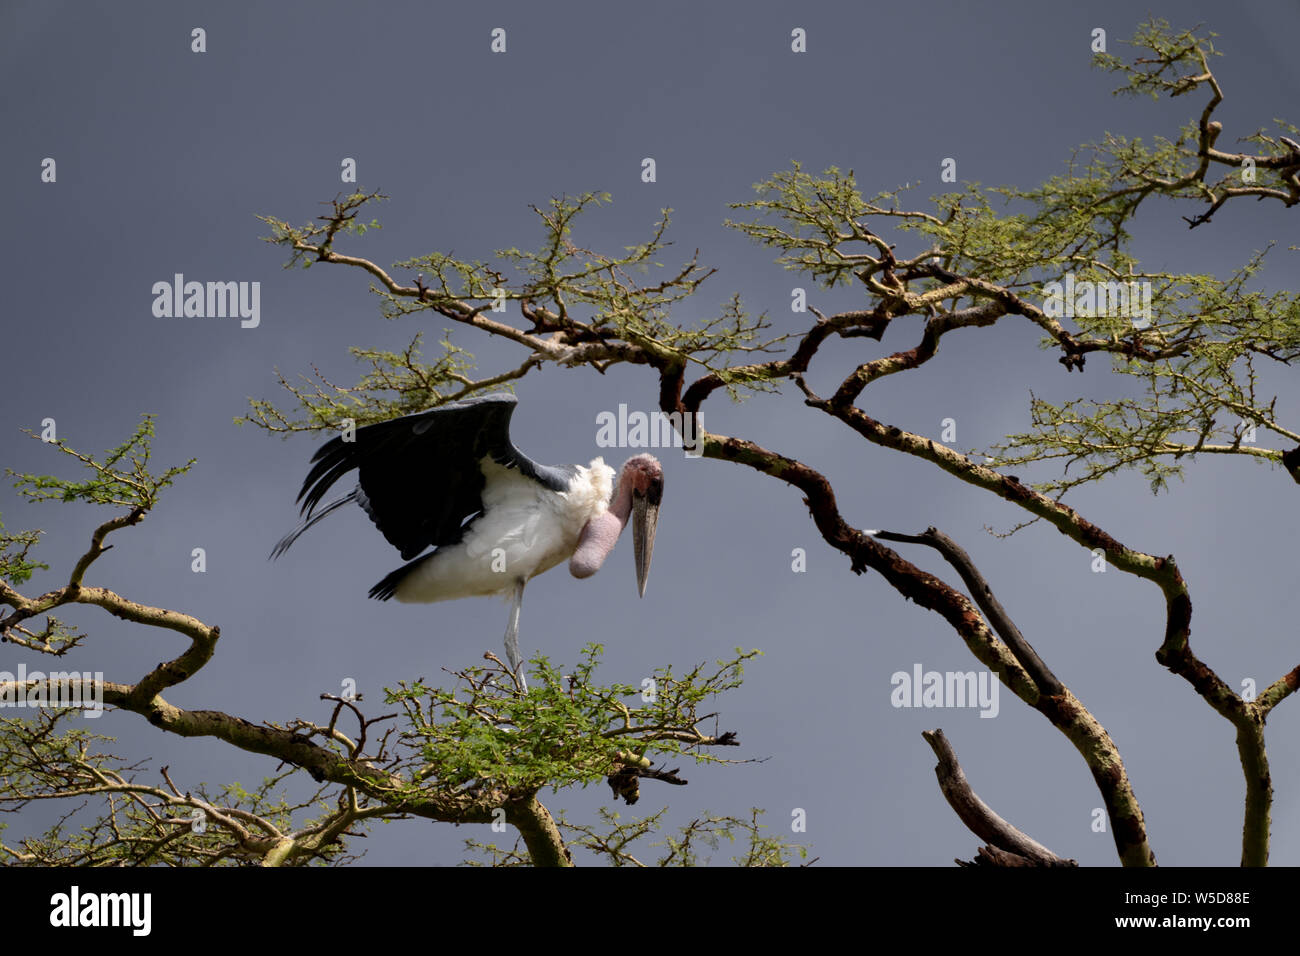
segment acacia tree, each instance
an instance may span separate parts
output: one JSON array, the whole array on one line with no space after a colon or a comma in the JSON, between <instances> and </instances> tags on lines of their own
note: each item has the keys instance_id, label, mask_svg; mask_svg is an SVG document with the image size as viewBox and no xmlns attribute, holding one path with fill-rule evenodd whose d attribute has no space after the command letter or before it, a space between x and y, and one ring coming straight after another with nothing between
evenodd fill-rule
<instances>
[{"instance_id":1,"label":"acacia tree","mask_svg":"<svg viewBox=\"0 0 1300 956\"><path fill-rule=\"evenodd\" d=\"M863 307L816 318L801 332L776 336L734 296L715 318L688 328L673 322L672 311L712 274L693 257L672 269L655 266L666 249L666 211L645 243L613 256L574 241L575 220L608 198L590 193L535 209L544 235L537 250L504 249L490 263L428 253L386 267L340 247L378 224L361 216L384 196L367 191L336 199L319 220L302 225L264 217L292 263L342 265L367 272L387 318L429 313L519 345L523 360L512 368L479 377L470 355L444 339L434 361L422 359L420 334L400 353L354 348L368 369L354 385L280 378L294 402L253 401L247 421L273 432L317 431L381 420L503 387L545 366L645 365L661 411L693 425L705 457L744 466L798 488L820 535L860 574L872 569L900 595L939 615L1005 686L1051 722L1081 754L1104 801L1120 861L1132 867L1155 864L1142 812L1117 747L1101 724L1030 646L965 551L945 533L859 529L840 511L831 482L811 465L740 436L705 432L698 413L713 395L799 388L808 410L830 416L872 444L917 457L1051 525L1113 567L1151 583L1165 600L1166 620L1155 657L1235 727L1245 787L1242 864L1267 863L1271 791L1263 728L1270 711L1300 686L1298 666L1249 699L1235 692L1191 650L1191 594L1174 558L1138 551L1062 500L1072 488L1135 467L1158 489L1199 454L1245 455L1281 465L1300 482L1300 435L1279 419L1274 399L1258 394L1257 362L1288 364L1300 354L1300 297L1253 289L1263 253L1223 277L1142 269L1127 230L1139 209L1157 196L1182 204L1188 228L1207 227L1225 202L1244 198L1300 204L1300 145L1278 132L1241 135L1242 152L1220 149L1222 91L1210 67L1212 38L1151 21L1138 29L1132 62L1099 53L1096 63L1126 80L1120 92L1206 99L1176 138L1144 143L1108 135L1058 176L1033 189L965 187L913 209L899 190L863 197L851 172L807 173L797 164L762 183L729 225L778 253L778 263L821 284L859 287ZM574 691L543 658L535 662L539 691L523 696L499 666L459 671L459 694L413 684L389 693L407 730L381 732L353 701L333 700L329 721L271 728L213 711L183 712L162 701L159 692L191 675L214 652L216 628L80 584L109 532L139 520L168 479L116 468L148 442L139 434L84 487L28 478L27 490L98 500L132 509L99 529L66 586L31 599L2 584L0 601L15 609L0 622L7 638L56 654L76 642L53 622L37 633L23 622L69 602L93 603L140 623L173 628L191 640L189 651L132 685L106 685L104 699L175 733L211 735L280 759L340 788L322 818L288 830L293 805L273 802L268 788L221 802L161 788L145 794L93 764L81 739L39 725L7 730L40 758L5 768L9 801L97 792L130 794L132 840L85 838L77 859L92 859L101 844L201 858L157 820L180 807L197 808L224 829L209 858L251 853L272 862L327 858L340 852L349 827L370 816L408 815L485 823L499 810L520 830L531 863L566 863L565 838L535 796L540 788L606 778L625 789L642 776L672 777L651 756L733 744L734 734L704 735L697 706L710 694L734 686L745 655L667 682L681 692L649 707L625 707L632 688L594 686L595 650L583 662ZM861 399L878 379L923 367L953 330L989 327L1005 318L1031 324L1067 372L1084 369L1090 353L1108 353L1113 372L1138 378L1143 394L1052 404L1033 399L1027 428L980 455L872 418ZM989 864L1069 864L1004 822L972 793L941 733L933 735L941 786L958 814L986 843L978 859ZM843 338L881 340L888 327L909 316L923 320L914 346L862 362L828 395L815 394L804 375ZM755 838L747 862L784 862L792 849L758 835L758 817L696 821L667 846L669 862L693 862L698 840L738 830ZM580 842L621 862L636 862L628 842L653 832L658 818L570 829ZM951 564L969 593L917 565L883 542L933 547ZM9 537L4 576L17 584L31 571L28 537ZM1005 468L1064 460L1066 470L1037 484L1023 483ZM1132 288L1151 306L1139 315L1126 306ZM520 851L493 848L495 862L520 862ZM354 740L337 726L345 712L360 726Z\"/></svg>"}]
</instances>

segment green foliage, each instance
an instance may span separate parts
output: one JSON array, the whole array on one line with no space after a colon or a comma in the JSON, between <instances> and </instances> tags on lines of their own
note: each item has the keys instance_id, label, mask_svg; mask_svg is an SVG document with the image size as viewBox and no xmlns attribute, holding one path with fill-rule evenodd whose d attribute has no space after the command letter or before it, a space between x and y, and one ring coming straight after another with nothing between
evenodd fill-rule
<instances>
[{"instance_id":1,"label":"green foliage","mask_svg":"<svg viewBox=\"0 0 1300 956\"><path fill-rule=\"evenodd\" d=\"M154 436L153 415L144 415L130 438L122 444L105 452L102 460L73 450L61 439L50 443L60 451L81 462L90 473L90 477L80 482L51 475L27 475L6 468L6 473L15 479L15 488L30 501L77 501L149 511L156 504L161 490L172 484L176 477L188 471L196 461L192 458L186 464L169 468L158 476L150 472L151 441ZM31 431L26 432L34 438L40 438Z\"/></svg>"},{"instance_id":2,"label":"green foliage","mask_svg":"<svg viewBox=\"0 0 1300 956\"><path fill-rule=\"evenodd\" d=\"M865 201L859 192L852 171L845 174L832 165L819 178L805 172L799 162L793 161L791 170L778 172L769 179L752 186L759 199L729 204L729 208L755 212L755 218L744 222L727 219L724 224L781 253L776 260L789 270L803 272L815 277L826 287L851 283L870 263L870 251L879 246L878 237L863 224L872 217L906 220L927 218L899 207L899 195L911 186L892 192L882 192Z\"/></svg>"},{"instance_id":3,"label":"green foliage","mask_svg":"<svg viewBox=\"0 0 1300 956\"><path fill-rule=\"evenodd\" d=\"M731 857L731 862L744 867L780 867L793 865L796 859L807 861L808 847L761 831L768 829L758 821L764 811L754 807L748 819L727 815L722 816L708 815L695 819L681 828L677 837L669 836L650 845L665 847L667 852L659 859L659 865L684 867L706 865L712 862L711 854L702 854L701 845L711 851L717 852L723 839L734 845L739 834L745 838L744 853Z\"/></svg>"},{"instance_id":4,"label":"green foliage","mask_svg":"<svg viewBox=\"0 0 1300 956\"><path fill-rule=\"evenodd\" d=\"M38 569L48 569L48 565L28 560L28 553L38 542L41 532L36 530L8 533L4 531L4 524L0 521L0 578L13 585L22 584L31 578L33 572Z\"/></svg>"},{"instance_id":5,"label":"green foliage","mask_svg":"<svg viewBox=\"0 0 1300 956\"><path fill-rule=\"evenodd\" d=\"M467 374L473 369L472 355L451 342L449 329L441 341L442 353L432 364L422 361L420 347L424 333L418 333L401 353L355 347L348 349L357 360L367 362L371 368L352 387L334 384L316 369L314 380L301 375L301 384L288 381L277 371L281 386L295 397L304 413L300 418L277 407L272 401L249 398L250 416L236 418L236 424L254 423L269 431L287 433L337 427L348 420L359 426L433 408L483 389L483 383L472 383ZM509 390L508 376L491 382L499 390Z\"/></svg>"},{"instance_id":6,"label":"green foliage","mask_svg":"<svg viewBox=\"0 0 1300 956\"><path fill-rule=\"evenodd\" d=\"M8 623L4 629L4 640L37 652L54 656L62 656L83 643L86 635L73 629L52 614L47 614L45 624L38 632L20 623Z\"/></svg>"},{"instance_id":7,"label":"green foliage","mask_svg":"<svg viewBox=\"0 0 1300 956\"><path fill-rule=\"evenodd\" d=\"M544 657L534 658L528 695L519 694L498 668L476 667L456 673L457 684L447 691L418 683L388 692L388 701L401 704L409 721L408 739L419 746L422 763L413 776L414 787L436 781L437 787L474 792L497 787L523 793L547 786L557 789L601 781L625 765L645 763L660 755L686 756L698 762L729 762L700 748L717 743L698 726L715 715L699 713L705 700L741 684L744 663L759 652L741 652L709 669L702 664L675 678L670 667L656 671L654 700L643 700L641 689L621 684L598 685L593 678L603 646L591 643L569 674L562 674Z\"/></svg>"},{"instance_id":8,"label":"green foliage","mask_svg":"<svg viewBox=\"0 0 1300 956\"><path fill-rule=\"evenodd\" d=\"M860 281L885 314L936 314L934 301L922 305L913 289L936 289L948 280L921 278L904 287L895 276L933 264L975 281L944 304L949 314L995 300L1010 312L1025 313L1044 328L1043 347L1060 348L1064 339L1110 355L1114 371L1136 380L1136 390L1121 386L1116 397L1050 403L1031 396L1031 430L1011 434L985 452L1007 467L1063 459L1064 472L1035 486L1056 494L1127 468L1139 469L1155 492L1180 473L1185 456L1235 453L1278 463L1283 450L1262 445L1262 435L1300 444L1300 430L1279 420L1276 395L1262 392L1261 360L1287 365L1300 357L1300 293L1259 291L1258 278L1267 249L1222 276L1144 270L1128 230L1142 202L1154 195L1201 205L1205 212L1184 219L1189 226L1203 225L1225 199L1238 194L1295 202L1292 147L1261 131L1240 139L1263 147L1254 184L1245 192L1235 154L1219 155L1220 180L1207 179L1207 153L1222 127L1208 117L1223 95L1208 66L1214 33L1173 32L1164 20L1152 20L1139 27L1132 42L1142 53L1131 64L1101 53L1096 65L1125 75L1129 83L1117 92L1180 95L1205 88L1210 104L1172 139L1155 136L1150 145L1111 134L1076 151L1063 173L1033 188L966 186L931 198L930 209L904 209L898 192L886 192L864 201L852 174L833 167L814 177L797 164L754 186L760 198L731 206L754 213L752 219L727 224L780 253L776 261L830 286ZM1151 315L1138 323L1132 315L1103 310L1060 318L1042 315L1048 285L1066 277L1111 288L1136 283L1151 290ZM1294 131L1294 125L1276 120L1279 129Z\"/></svg>"},{"instance_id":9,"label":"green foliage","mask_svg":"<svg viewBox=\"0 0 1300 956\"><path fill-rule=\"evenodd\" d=\"M1195 88L1197 78L1206 67L1206 57L1221 55L1214 49L1212 39L1219 35L1208 31L1199 36L1195 28L1174 33L1167 20L1153 17L1138 27L1129 45L1152 54L1130 62L1108 53L1095 53L1093 59L1094 65L1107 71L1123 74L1127 83L1113 91L1117 95L1130 96L1147 95L1157 101L1162 93L1176 97Z\"/></svg>"},{"instance_id":10,"label":"green foliage","mask_svg":"<svg viewBox=\"0 0 1300 956\"><path fill-rule=\"evenodd\" d=\"M1114 370L1137 381L1132 395L1104 400L1078 399L1057 405L1031 397L1031 431L1014 433L991 450L1003 467L1061 458L1067 463L1061 477L1036 484L1041 490L1057 494L1124 469L1138 469L1155 493L1165 488L1170 478L1181 477L1184 457L1200 454L1244 454L1262 461L1275 459L1275 453L1256 443L1270 432L1291 442L1300 442L1300 434L1279 420L1276 395L1262 394L1259 369L1260 359L1288 363L1300 357L1300 293L1266 292L1246 288L1264 262L1265 253L1259 253L1225 280L1209 275L1153 275L1148 278L1158 283L1151 325L1136 337L1125 319L1080 317L1078 325L1091 333L1158 346L1169 355L1156 361L1115 352L1111 357Z\"/></svg>"},{"instance_id":11,"label":"green foliage","mask_svg":"<svg viewBox=\"0 0 1300 956\"><path fill-rule=\"evenodd\" d=\"M289 246L291 253L285 268L301 265L305 269L320 258L316 251L304 248L305 244L315 241L326 251L331 249L335 238L339 233L362 236L369 230L383 228L377 218L365 223L357 221L357 212L369 203L385 201L388 197L376 192L367 193L359 190L346 196L340 195L327 205L331 207L331 215L318 217L318 221L296 227L284 220L269 216L257 217L271 226L271 235L263 238L268 242Z\"/></svg>"},{"instance_id":12,"label":"green foliage","mask_svg":"<svg viewBox=\"0 0 1300 956\"><path fill-rule=\"evenodd\" d=\"M544 208L532 207L542 225L542 239L537 249L502 248L491 262L434 252L400 261L393 268L415 276L405 285L370 263L353 258L331 260L362 265L381 279L372 289L382 300L382 315L391 319L429 311L529 344L533 337L548 335L547 343L588 347L587 361L601 369L629 358L625 347L632 346L663 362L684 365L692 362L719 376L733 397L772 387L766 379L733 368L733 356L773 350L786 336L762 337L769 325L765 314L752 318L736 294L726 299L716 313L684 326L671 320L674 307L694 295L714 270L699 267L695 256L671 268L659 259L671 244L665 238L670 211L665 209L646 241L624 247L623 254L609 255L580 245L572 238L580 214L610 202L608 194L589 193L554 199ZM294 384L280 374L280 383L295 399L292 407L285 410L268 400L250 398L250 414L235 420L278 432L312 431L335 427L348 418L360 424L425 409L507 385L540 365L548 353L538 349L516 369L476 380L472 355L451 342L448 332L441 341L442 353L431 363L420 358L420 335L401 353L353 348L351 353L370 368L354 386L335 385L319 372ZM259 217L273 227L268 240L290 248L290 265L334 257L334 238L341 232L359 233L355 219L365 204L385 198L377 194L358 193L333 201L334 212L317 223L296 227L273 217ZM532 327L519 330L500 309L516 308Z\"/></svg>"},{"instance_id":13,"label":"green foliage","mask_svg":"<svg viewBox=\"0 0 1300 956\"><path fill-rule=\"evenodd\" d=\"M586 849L614 866L657 867L683 867L711 865L724 840L731 846L739 844L741 852L730 857L731 862L741 867L779 867L810 864L807 847L766 832L767 827L758 821L764 811L753 807L748 817L705 814L679 827L675 835L669 834L658 840L646 839L661 831L668 808L663 808L648 816L624 820L618 812L599 807L600 823L580 824L562 818L557 824L571 847ZM525 866L529 862L517 844L510 850L473 840L466 840L466 848L482 858L466 861L466 865ZM654 853L654 859L649 859L642 847Z\"/></svg>"},{"instance_id":14,"label":"green foliage","mask_svg":"<svg viewBox=\"0 0 1300 956\"><path fill-rule=\"evenodd\" d=\"M332 809L316 795L307 801L293 802L281 788L294 769L266 779L252 791L235 782L212 793L203 785L183 792L172 785L167 768L160 769L161 787L144 782L143 763L124 765L121 759L103 749L115 739L79 727L59 728L71 716L65 711L45 712L31 720L0 716L0 812L19 812L36 801L54 797L80 803L43 833L8 846L0 841L0 861L9 865L54 866L246 865L260 861L260 854L243 842L294 832L294 819L316 809L322 816L299 821L298 827L308 831ZM333 841L293 858L292 865L345 863L350 860L341 844ZM81 812L93 805L103 808L98 816Z\"/></svg>"}]
</instances>

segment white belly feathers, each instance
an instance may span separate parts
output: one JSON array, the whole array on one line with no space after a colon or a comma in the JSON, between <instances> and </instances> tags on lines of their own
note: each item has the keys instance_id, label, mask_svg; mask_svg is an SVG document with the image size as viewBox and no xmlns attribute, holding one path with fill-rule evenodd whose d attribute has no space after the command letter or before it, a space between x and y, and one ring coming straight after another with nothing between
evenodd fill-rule
<instances>
[{"instance_id":1,"label":"white belly feathers","mask_svg":"<svg viewBox=\"0 0 1300 956\"><path fill-rule=\"evenodd\" d=\"M482 497L483 513L474 520L459 543L442 547L424 558L398 585L393 596L400 602L429 602L510 592L516 580L527 580L570 558L587 521L607 510L612 495L614 471L598 457L586 468L580 467L567 492L554 492L517 471L484 460L482 466L486 481Z\"/></svg>"}]
</instances>

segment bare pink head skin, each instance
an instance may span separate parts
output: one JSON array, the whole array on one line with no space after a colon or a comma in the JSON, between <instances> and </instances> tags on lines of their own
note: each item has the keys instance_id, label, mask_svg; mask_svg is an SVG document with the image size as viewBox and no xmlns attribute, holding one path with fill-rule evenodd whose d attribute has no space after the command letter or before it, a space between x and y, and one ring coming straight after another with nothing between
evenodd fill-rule
<instances>
[{"instance_id":1,"label":"bare pink head skin","mask_svg":"<svg viewBox=\"0 0 1300 956\"><path fill-rule=\"evenodd\" d=\"M622 468L618 485L608 510L585 525L570 563L571 575L580 578L589 577L599 569L613 549L624 528L632 517L638 590L644 597L663 489L663 472L659 460L648 454L639 454L629 459Z\"/></svg>"}]
</instances>

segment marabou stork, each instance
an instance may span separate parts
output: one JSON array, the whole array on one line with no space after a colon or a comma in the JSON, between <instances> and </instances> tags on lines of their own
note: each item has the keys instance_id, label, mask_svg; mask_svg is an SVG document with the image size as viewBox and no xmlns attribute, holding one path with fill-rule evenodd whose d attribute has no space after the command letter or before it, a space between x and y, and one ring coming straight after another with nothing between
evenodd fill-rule
<instances>
[{"instance_id":1,"label":"marabou stork","mask_svg":"<svg viewBox=\"0 0 1300 956\"><path fill-rule=\"evenodd\" d=\"M368 592L371 598L421 603L502 593L512 599L504 646L511 666L525 689L518 645L519 618L525 582L567 559L573 576L587 578L599 570L631 517L638 591L644 596L663 488L662 466L651 454L637 454L624 463L615 489L613 470L598 457L588 465L541 465L521 453L510 440L509 423L517 401L511 394L495 394L468 399L357 429L351 441L336 436L317 451L298 497L302 522L277 544L270 557L278 557L306 530L348 502L356 502L408 563L388 574ZM324 495L337 480L355 468L358 480L355 490L317 509Z\"/></svg>"}]
</instances>

